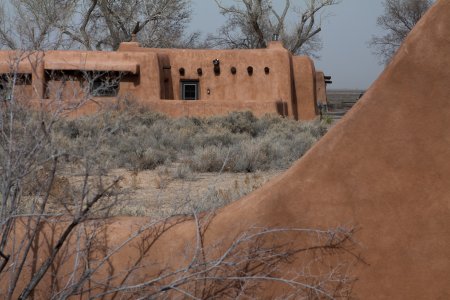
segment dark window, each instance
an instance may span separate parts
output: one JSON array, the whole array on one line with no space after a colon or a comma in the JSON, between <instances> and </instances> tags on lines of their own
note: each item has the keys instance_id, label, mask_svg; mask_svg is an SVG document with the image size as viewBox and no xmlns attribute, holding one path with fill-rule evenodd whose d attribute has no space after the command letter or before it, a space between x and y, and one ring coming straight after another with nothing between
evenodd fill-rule
<instances>
[{"instance_id":1,"label":"dark window","mask_svg":"<svg viewBox=\"0 0 450 300\"><path fill-rule=\"evenodd\" d=\"M15 83L15 85L31 85L32 81L32 79L31 74L26 73L17 73L15 74L0 74L0 84L5 88Z\"/></svg>"},{"instance_id":2,"label":"dark window","mask_svg":"<svg viewBox=\"0 0 450 300\"><path fill-rule=\"evenodd\" d=\"M91 81L90 88L90 94L95 97L113 97L117 96L119 91L121 74L117 72L92 72L89 75Z\"/></svg>"},{"instance_id":3,"label":"dark window","mask_svg":"<svg viewBox=\"0 0 450 300\"><path fill-rule=\"evenodd\" d=\"M68 82L80 82L81 87L85 87L88 88L89 94L94 97L114 97L118 95L121 79L129 73L109 71L91 71L69 70L52 70L46 72L46 77L47 81L51 80L56 81L61 81L64 85Z\"/></svg>"},{"instance_id":4,"label":"dark window","mask_svg":"<svg viewBox=\"0 0 450 300\"><path fill-rule=\"evenodd\" d=\"M183 100L198 100L199 98L199 82L197 81L182 81L181 84L181 94Z\"/></svg>"},{"instance_id":5,"label":"dark window","mask_svg":"<svg viewBox=\"0 0 450 300\"><path fill-rule=\"evenodd\" d=\"M0 99L2 100L7 99L5 100L10 100L11 98L11 92L13 88L13 85L18 86L27 85L31 85L32 81L32 79L31 74L26 73L17 73L13 74L0 74Z\"/></svg>"},{"instance_id":6,"label":"dark window","mask_svg":"<svg viewBox=\"0 0 450 300\"><path fill-rule=\"evenodd\" d=\"M9 95L8 90L8 83L6 81L5 82L1 76L0 78L0 99L1 101L5 100L9 98L8 95Z\"/></svg>"}]
</instances>

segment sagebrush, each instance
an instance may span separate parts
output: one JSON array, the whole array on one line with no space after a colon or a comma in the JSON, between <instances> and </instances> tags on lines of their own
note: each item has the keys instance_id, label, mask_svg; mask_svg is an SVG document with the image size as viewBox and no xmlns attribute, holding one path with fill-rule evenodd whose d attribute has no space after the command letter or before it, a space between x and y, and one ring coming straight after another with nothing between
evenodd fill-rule
<instances>
[{"instance_id":1,"label":"sagebrush","mask_svg":"<svg viewBox=\"0 0 450 300\"><path fill-rule=\"evenodd\" d=\"M319 121L307 122L300 122L276 116L265 116L257 119L251 112L235 112L225 116L205 118L188 117L176 119L172 119L156 113L145 111L122 112L108 111L92 116L87 116L73 120L63 120L58 125L60 144L67 148L74 149L86 147L96 147L98 157L106 168L125 168L136 171L154 169L161 165L178 162L197 172L253 172L259 170L283 169L302 156L327 131L327 126ZM98 136L104 136L108 136L99 143ZM93 145L90 141L94 141L99 144Z\"/></svg>"}]
</instances>

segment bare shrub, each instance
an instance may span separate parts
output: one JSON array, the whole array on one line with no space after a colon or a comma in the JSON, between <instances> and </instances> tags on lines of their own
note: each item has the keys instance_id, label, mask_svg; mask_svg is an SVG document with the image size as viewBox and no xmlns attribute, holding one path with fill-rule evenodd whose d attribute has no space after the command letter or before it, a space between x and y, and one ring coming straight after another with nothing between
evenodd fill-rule
<instances>
[{"instance_id":1,"label":"bare shrub","mask_svg":"<svg viewBox=\"0 0 450 300\"><path fill-rule=\"evenodd\" d=\"M109 111L93 116L68 121L57 128L58 136L62 144L69 148L78 149L88 140L97 141L99 136L107 134L109 138L96 146L102 161L112 168L126 168L132 170L150 170L169 162L185 162L194 172L219 172L227 156L228 160L223 170L229 172L254 172L258 170L281 169L287 168L291 163L302 156L326 131L327 127L319 122L299 122L275 116L265 116L258 119L250 112L236 112L223 117L170 119L158 114L135 109L131 111Z\"/></svg>"},{"instance_id":2,"label":"bare shrub","mask_svg":"<svg viewBox=\"0 0 450 300\"><path fill-rule=\"evenodd\" d=\"M158 189L163 189L167 188L170 183L171 179L170 173L167 167L158 167L157 170L157 175L155 179L155 187Z\"/></svg>"},{"instance_id":3,"label":"bare shrub","mask_svg":"<svg viewBox=\"0 0 450 300\"><path fill-rule=\"evenodd\" d=\"M192 180L196 177L195 176L191 167L189 164L183 162L176 165L174 172L173 170L172 177L175 179L188 180Z\"/></svg>"},{"instance_id":4,"label":"bare shrub","mask_svg":"<svg viewBox=\"0 0 450 300\"><path fill-rule=\"evenodd\" d=\"M207 146L203 148L197 148L195 151L191 161L191 165L192 169L198 172L218 172L223 169L227 170L228 164L226 163L229 152L227 149L219 146L215 146L211 145L212 146ZM223 167L225 163L225 169Z\"/></svg>"},{"instance_id":5,"label":"bare shrub","mask_svg":"<svg viewBox=\"0 0 450 300\"><path fill-rule=\"evenodd\" d=\"M162 165L167 161L170 159L170 154L166 151L161 150L159 149L155 149L149 148L143 153L137 157L138 161L134 164L134 167L138 167L141 170L149 169L153 169L160 165Z\"/></svg>"},{"instance_id":6,"label":"bare shrub","mask_svg":"<svg viewBox=\"0 0 450 300\"><path fill-rule=\"evenodd\" d=\"M208 124L219 124L223 127L228 129L232 134L241 133L246 133L254 137L257 133L256 126L257 122L257 118L249 111L245 111L243 112L230 112L227 116L223 117L214 117L209 120Z\"/></svg>"},{"instance_id":7,"label":"bare shrub","mask_svg":"<svg viewBox=\"0 0 450 300\"><path fill-rule=\"evenodd\" d=\"M231 203L232 202L241 198L262 186L266 181L261 178L256 172L252 174L247 174L244 180L242 181L235 180L233 186L226 188L221 188L214 185L209 186L206 192L202 196L197 199L192 199L189 204L188 208L190 211L194 210L199 213L214 211Z\"/></svg>"}]
</instances>

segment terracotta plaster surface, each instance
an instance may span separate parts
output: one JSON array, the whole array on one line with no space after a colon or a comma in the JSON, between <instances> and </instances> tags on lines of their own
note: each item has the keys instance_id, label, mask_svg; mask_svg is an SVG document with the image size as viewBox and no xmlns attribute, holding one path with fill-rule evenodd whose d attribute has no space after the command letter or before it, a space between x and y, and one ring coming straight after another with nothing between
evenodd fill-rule
<instances>
[{"instance_id":1,"label":"terracotta plaster surface","mask_svg":"<svg viewBox=\"0 0 450 300\"><path fill-rule=\"evenodd\" d=\"M315 118L317 114L316 80L316 73L313 61L309 57L303 56L292 56L293 62L293 75L295 79L294 82L295 93L297 108L297 114L299 120L311 120Z\"/></svg>"},{"instance_id":2,"label":"terracotta plaster surface","mask_svg":"<svg viewBox=\"0 0 450 300\"><path fill-rule=\"evenodd\" d=\"M323 105L327 105L327 99L326 88L325 77L324 72L321 71L317 71L316 74L315 82L316 88L316 96L317 102Z\"/></svg>"},{"instance_id":3,"label":"terracotta plaster surface","mask_svg":"<svg viewBox=\"0 0 450 300\"><path fill-rule=\"evenodd\" d=\"M294 118L296 114L292 87L294 79L289 71L290 67L291 55L279 42L272 42L267 49L243 50L207 50L175 49L160 49L142 48L135 43L126 44L118 50L123 51L143 53L157 53L160 63L161 78L169 83L162 85L162 99L171 100L180 100L180 83L185 80L199 81L199 93L201 101L207 101L202 104L198 104L191 101L182 106L186 107L191 106L189 110L198 115L211 115L210 113L194 112L196 107L210 106L211 111L215 111L215 101L221 101L224 107L231 107L235 106L234 110L239 110L239 107L249 108L255 106L250 103L245 104L245 102L272 102L270 112L282 114ZM142 101L143 105L147 104L151 107L162 107L165 113L174 105L168 102L159 104ZM220 73L214 73L213 63L215 59L219 60ZM265 104L261 103L261 109L252 110L258 115L266 111ZM277 108L277 103L285 103L285 109ZM169 110L169 115L178 116L177 112ZM248 68L253 68L253 73L249 75ZM184 75L179 74L181 68L185 71ZM231 71L232 67L237 71L234 75ZM201 74L197 73L200 68Z\"/></svg>"}]
</instances>

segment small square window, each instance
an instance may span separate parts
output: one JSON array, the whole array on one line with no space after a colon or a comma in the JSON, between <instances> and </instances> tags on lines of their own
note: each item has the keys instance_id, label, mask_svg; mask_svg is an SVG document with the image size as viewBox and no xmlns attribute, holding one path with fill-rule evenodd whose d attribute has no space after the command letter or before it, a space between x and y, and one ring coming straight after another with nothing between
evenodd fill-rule
<instances>
[{"instance_id":1,"label":"small square window","mask_svg":"<svg viewBox=\"0 0 450 300\"><path fill-rule=\"evenodd\" d=\"M181 84L181 98L184 100L198 100L199 98L199 82L197 81L182 81Z\"/></svg>"}]
</instances>

